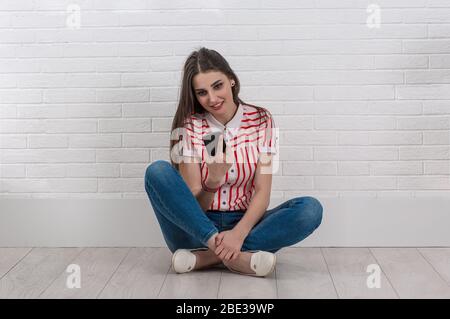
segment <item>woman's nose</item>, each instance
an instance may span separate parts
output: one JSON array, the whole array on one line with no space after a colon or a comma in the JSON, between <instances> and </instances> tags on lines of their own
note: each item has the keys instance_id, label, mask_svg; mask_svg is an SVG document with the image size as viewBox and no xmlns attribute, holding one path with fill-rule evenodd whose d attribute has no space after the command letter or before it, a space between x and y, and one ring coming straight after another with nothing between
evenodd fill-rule
<instances>
[{"instance_id":1,"label":"woman's nose","mask_svg":"<svg viewBox=\"0 0 450 319\"><path fill-rule=\"evenodd\" d=\"M210 104L213 105L217 104L218 100L216 95L214 93L210 93L209 96Z\"/></svg>"}]
</instances>

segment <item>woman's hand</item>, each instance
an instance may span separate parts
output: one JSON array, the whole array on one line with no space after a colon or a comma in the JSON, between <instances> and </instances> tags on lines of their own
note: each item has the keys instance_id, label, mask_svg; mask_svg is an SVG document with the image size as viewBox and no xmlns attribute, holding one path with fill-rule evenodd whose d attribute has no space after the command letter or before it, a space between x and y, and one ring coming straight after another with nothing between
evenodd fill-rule
<instances>
[{"instance_id":1,"label":"woman's hand","mask_svg":"<svg viewBox=\"0 0 450 319\"><path fill-rule=\"evenodd\" d=\"M245 237L239 232L233 229L232 230L224 231L220 233L216 236L216 247L215 254L222 260L233 260L237 259L244 241Z\"/></svg>"},{"instance_id":2,"label":"woman's hand","mask_svg":"<svg viewBox=\"0 0 450 319\"><path fill-rule=\"evenodd\" d=\"M229 148L227 148L225 154L221 151L216 151L216 154L214 156L210 156L206 150L205 155L205 161L208 168L208 173L207 184L209 187L220 186L220 183L230 168L233 164L228 153ZM223 150L223 135L219 135L218 141L217 150Z\"/></svg>"}]
</instances>

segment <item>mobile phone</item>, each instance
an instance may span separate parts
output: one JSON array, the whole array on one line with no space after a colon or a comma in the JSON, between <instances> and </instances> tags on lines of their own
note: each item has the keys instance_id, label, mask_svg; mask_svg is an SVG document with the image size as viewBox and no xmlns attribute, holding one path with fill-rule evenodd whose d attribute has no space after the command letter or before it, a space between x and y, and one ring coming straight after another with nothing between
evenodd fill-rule
<instances>
[{"instance_id":1,"label":"mobile phone","mask_svg":"<svg viewBox=\"0 0 450 319\"><path fill-rule=\"evenodd\" d=\"M219 132L215 132L208 134L203 137L203 141L208 152L209 156L215 156L216 152L217 147L218 149L218 144L219 136L223 133ZM224 140L223 142L223 153L225 153L226 149L226 144Z\"/></svg>"}]
</instances>

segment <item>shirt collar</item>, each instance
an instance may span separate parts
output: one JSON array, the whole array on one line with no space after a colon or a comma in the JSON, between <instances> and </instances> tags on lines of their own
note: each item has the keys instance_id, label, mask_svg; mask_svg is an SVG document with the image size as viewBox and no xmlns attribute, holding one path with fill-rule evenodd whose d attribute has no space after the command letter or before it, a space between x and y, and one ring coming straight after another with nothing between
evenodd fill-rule
<instances>
[{"instance_id":1,"label":"shirt collar","mask_svg":"<svg viewBox=\"0 0 450 319\"><path fill-rule=\"evenodd\" d=\"M237 110L232 119L225 125L224 125L219 121L209 112L208 111L205 117L210 125L221 130L224 130L225 128L238 129L240 128L243 117L244 112L243 107L240 103L237 107Z\"/></svg>"}]
</instances>

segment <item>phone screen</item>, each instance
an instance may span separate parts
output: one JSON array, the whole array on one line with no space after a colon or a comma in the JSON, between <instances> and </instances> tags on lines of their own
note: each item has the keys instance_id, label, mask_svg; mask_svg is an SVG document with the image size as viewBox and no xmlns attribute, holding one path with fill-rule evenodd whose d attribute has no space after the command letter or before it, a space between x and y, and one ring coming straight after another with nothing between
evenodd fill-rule
<instances>
[{"instance_id":1,"label":"phone screen","mask_svg":"<svg viewBox=\"0 0 450 319\"><path fill-rule=\"evenodd\" d=\"M219 136L223 133L217 132L213 132L215 133L211 133L204 136L203 141L208 152L209 156L215 156L218 144ZM224 140L223 142L223 153L225 153L226 149L226 144Z\"/></svg>"}]
</instances>

